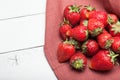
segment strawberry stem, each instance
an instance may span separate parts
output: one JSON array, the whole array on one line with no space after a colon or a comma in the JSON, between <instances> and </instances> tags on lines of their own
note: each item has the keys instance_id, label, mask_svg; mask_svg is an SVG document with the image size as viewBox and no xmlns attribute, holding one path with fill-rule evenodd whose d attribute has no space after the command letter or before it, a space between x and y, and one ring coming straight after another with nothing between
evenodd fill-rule
<instances>
[{"instance_id":1,"label":"strawberry stem","mask_svg":"<svg viewBox=\"0 0 120 80\"><path fill-rule=\"evenodd\" d=\"M64 18L63 21L64 24L69 24L69 21Z\"/></svg>"},{"instance_id":2,"label":"strawberry stem","mask_svg":"<svg viewBox=\"0 0 120 80\"><path fill-rule=\"evenodd\" d=\"M118 57L119 55L120 54L115 54L114 52L109 49L110 54L108 55L111 57L111 61L114 65L115 63L117 55Z\"/></svg>"},{"instance_id":3,"label":"strawberry stem","mask_svg":"<svg viewBox=\"0 0 120 80\"><path fill-rule=\"evenodd\" d=\"M61 22L60 26L67 24L70 25L69 21L64 18L62 24Z\"/></svg>"}]
</instances>

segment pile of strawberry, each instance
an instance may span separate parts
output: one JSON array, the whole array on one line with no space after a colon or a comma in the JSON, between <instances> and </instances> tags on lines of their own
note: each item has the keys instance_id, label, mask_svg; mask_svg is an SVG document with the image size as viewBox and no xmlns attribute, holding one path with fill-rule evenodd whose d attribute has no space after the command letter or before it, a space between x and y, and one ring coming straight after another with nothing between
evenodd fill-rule
<instances>
[{"instance_id":1,"label":"pile of strawberry","mask_svg":"<svg viewBox=\"0 0 120 80\"><path fill-rule=\"evenodd\" d=\"M116 61L117 63L117 58L119 58L120 50L120 22L115 14L106 13L105 11L96 10L96 9L91 7L90 5L86 6L79 6L73 5L69 5L65 7L64 12L64 19L59 29L59 32L62 39L61 43L59 43L57 51L57 58L60 63L68 62L69 61L70 66L77 70L81 70L85 69L86 65L88 64L89 68L94 70L103 71L110 70L114 68ZM87 61L87 58L91 59L90 60L89 64Z\"/></svg>"}]
</instances>

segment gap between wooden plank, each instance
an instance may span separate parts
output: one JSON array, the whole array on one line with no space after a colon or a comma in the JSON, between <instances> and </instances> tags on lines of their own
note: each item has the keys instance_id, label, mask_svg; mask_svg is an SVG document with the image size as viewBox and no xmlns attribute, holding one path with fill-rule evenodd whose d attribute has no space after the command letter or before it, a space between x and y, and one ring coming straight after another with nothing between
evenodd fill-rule
<instances>
[{"instance_id":1,"label":"gap between wooden plank","mask_svg":"<svg viewBox=\"0 0 120 80\"><path fill-rule=\"evenodd\" d=\"M21 18L23 17L34 16L42 14L45 14L45 12L41 12L41 13L30 14L18 16L5 18L1 19L0 20L1 21L12 19Z\"/></svg>"},{"instance_id":2,"label":"gap between wooden plank","mask_svg":"<svg viewBox=\"0 0 120 80\"><path fill-rule=\"evenodd\" d=\"M21 51L26 50L37 48L43 47L45 45L39 45L41 46L36 46L32 47L24 48L14 50L2 52L0 52L0 54L5 54L13 52Z\"/></svg>"}]
</instances>

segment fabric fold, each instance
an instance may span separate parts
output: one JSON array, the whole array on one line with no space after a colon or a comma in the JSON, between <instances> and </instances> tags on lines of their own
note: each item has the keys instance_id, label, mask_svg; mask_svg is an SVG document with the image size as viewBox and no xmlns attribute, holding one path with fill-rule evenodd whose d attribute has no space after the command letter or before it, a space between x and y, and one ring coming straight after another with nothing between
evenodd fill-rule
<instances>
[{"instance_id":1,"label":"fabric fold","mask_svg":"<svg viewBox=\"0 0 120 80\"><path fill-rule=\"evenodd\" d=\"M120 67L116 66L114 70L107 73L108 72L104 73L98 72L91 70L87 67L84 71L76 71L71 68L68 63L60 63L58 62L56 54L57 54L57 50L58 44L62 41L59 35L59 31L60 23L62 22L63 18L63 11L66 5L74 4L81 5L90 5L94 7L98 10L102 10L105 11L101 2L101 0L47 0L46 9L46 23L45 40L45 44L44 48L46 59L47 57L48 62L55 74L58 79L59 80L120 80L120 77L118 73L120 73Z\"/></svg>"}]
</instances>

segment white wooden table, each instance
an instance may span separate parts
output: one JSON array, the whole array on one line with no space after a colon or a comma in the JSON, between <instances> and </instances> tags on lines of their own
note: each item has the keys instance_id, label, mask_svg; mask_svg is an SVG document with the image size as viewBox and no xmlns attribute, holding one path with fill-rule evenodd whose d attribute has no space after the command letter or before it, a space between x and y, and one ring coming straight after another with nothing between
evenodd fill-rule
<instances>
[{"instance_id":1,"label":"white wooden table","mask_svg":"<svg viewBox=\"0 0 120 80\"><path fill-rule=\"evenodd\" d=\"M43 48L44 46L45 25L45 14L46 0L0 0L0 80L57 80L57 79L49 65L45 57Z\"/></svg>"}]
</instances>

